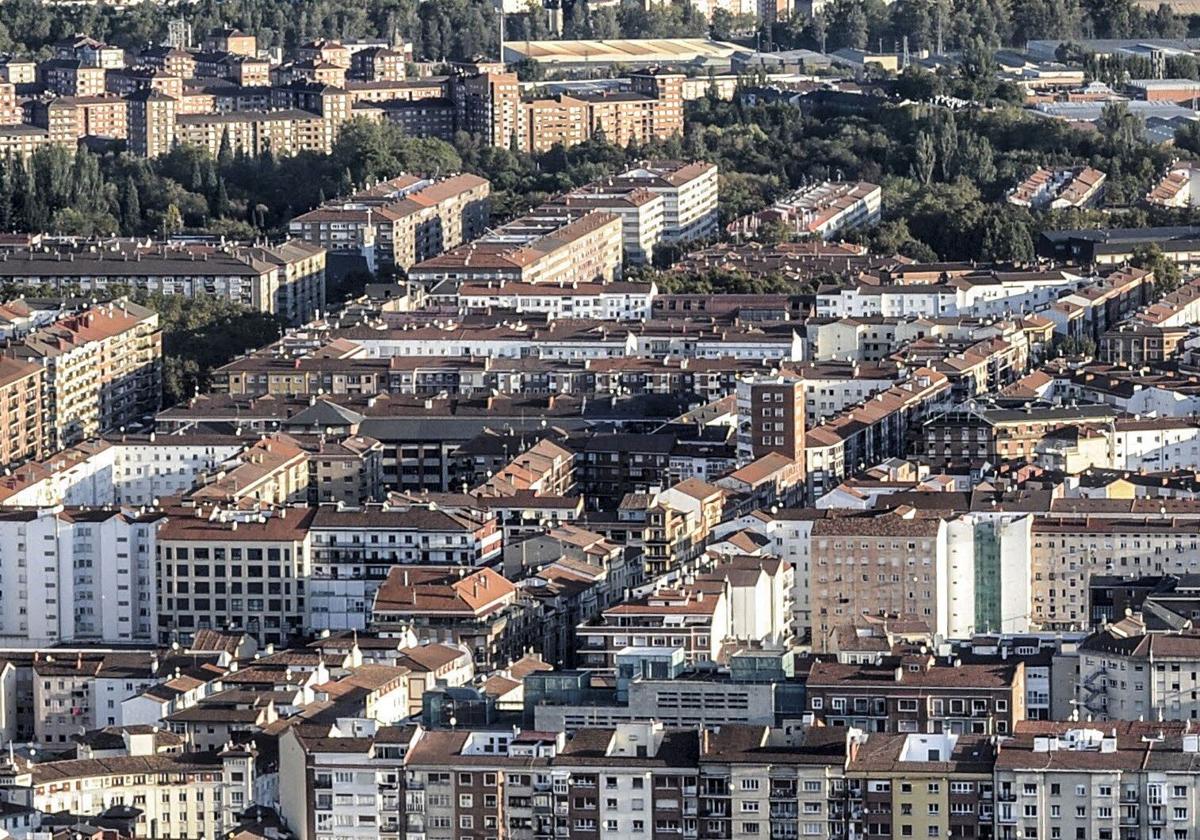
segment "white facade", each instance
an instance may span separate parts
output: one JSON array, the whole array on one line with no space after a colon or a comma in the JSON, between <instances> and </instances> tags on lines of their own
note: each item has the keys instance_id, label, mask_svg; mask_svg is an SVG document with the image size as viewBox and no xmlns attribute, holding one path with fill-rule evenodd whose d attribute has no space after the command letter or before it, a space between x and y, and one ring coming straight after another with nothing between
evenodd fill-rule
<instances>
[{"instance_id":1,"label":"white facade","mask_svg":"<svg viewBox=\"0 0 1200 840\"><path fill-rule=\"evenodd\" d=\"M663 197L663 241L668 243L687 242L715 236L718 228L718 169L715 164L699 165L688 179L671 178L666 170L651 166L635 168L622 174L620 179L645 179L644 187Z\"/></svg>"},{"instance_id":2,"label":"white facade","mask_svg":"<svg viewBox=\"0 0 1200 840\"><path fill-rule=\"evenodd\" d=\"M155 522L112 511L70 511L58 507L0 515L0 636L7 644L37 646L70 641L120 642L151 641L156 628Z\"/></svg>"},{"instance_id":3,"label":"white facade","mask_svg":"<svg viewBox=\"0 0 1200 840\"><path fill-rule=\"evenodd\" d=\"M976 317L1000 317L1045 309L1057 300L1061 292L1076 289L1082 281L1079 277L1063 273L1052 272L1044 275L1023 275L1013 278L978 280L963 278L944 283L924 285L863 285L817 294L817 313L818 317L872 317L881 316L886 318L971 316Z\"/></svg>"},{"instance_id":4,"label":"white facade","mask_svg":"<svg viewBox=\"0 0 1200 840\"><path fill-rule=\"evenodd\" d=\"M30 483L0 500L0 505L28 507L62 505L74 506L129 505L153 505L158 499L181 494L192 489L198 476L210 471L245 448L247 442L210 440L194 442L185 437L175 440L165 436L145 440L114 442L89 443L51 458L44 463L52 469L51 474L38 481Z\"/></svg>"},{"instance_id":5,"label":"white facade","mask_svg":"<svg viewBox=\"0 0 1200 840\"><path fill-rule=\"evenodd\" d=\"M505 283L484 285L474 284L461 286L458 293L458 305L460 313L466 314L476 310L507 309L523 314L541 314L553 319L582 318L606 321L640 321L650 319L652 302L657 293L655 284L616 283L612 284L586 283L569 286Z\"/></svg>"},{"instance_id":6,"label":"white facade","mask_svg":"<svg viewBox=\"0 0 1200 840\"><path fill-rule=\"evenodd\" d=\"M236 752L224 755L220 762L190 761L186 756L162 756L156 755L48 763L44 772L34 765L32 771L18 776L16 785L5 790L4 798L50 813L63 811L84 815L97 814L115 805L130 805L143 811L136 828L139 836L175 838L222 837L236 826L236 816L252 802L255 778L253 757L248 753Z\"/></svg>"},{"instance_id":7,"label":"white facade","mask_svg":"<svg viewBox=\"0 0 1200 840\"><path fill-rule=\"evenodd\" d=\"M328 749L308 745L290 729L280 738L279 806L282 818L299 840L375 840L385 831L396 831L402 814L414 811L400 798L399 791L404 776L403 757L408 744L373 742L377 731L372 721L339 721L335 734L345 739L345 746Z\"/></svg>"},{"instance_id":8,"label":"white facade","mask_svg":"<svg viewBox=\"0 0 1200 840\"><path fill-rule=\"evenodd\" d=\"M1028 633L1031 607L1031 515L972 512L950 520L947 524L947 561L950 567L946 576L948 613L947 634L949 638L966 639L980 633Z\"/></svg>"}]
</instances>

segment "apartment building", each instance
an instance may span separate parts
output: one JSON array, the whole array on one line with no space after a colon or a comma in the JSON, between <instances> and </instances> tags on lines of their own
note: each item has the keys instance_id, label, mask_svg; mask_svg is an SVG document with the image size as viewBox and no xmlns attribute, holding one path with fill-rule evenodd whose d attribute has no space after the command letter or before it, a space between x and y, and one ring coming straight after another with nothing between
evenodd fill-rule
<instances>
[{"instance_id":1,"label":"apartment building","mask_svg":"<svg viewBox=\"0 0 1200 840\"><path fill-rule=\"evenodd\" d=\"M844 770L850 831L860 837L992 838L995 801L993 775L997 749L992 739L984 735L944 731L934 734L873 734L848 738L848 756Z\"/></svg>"},{"instance_id":2,"label":"apartment building","mask_svg":"<svg viewBox=\"0 0 1200 840\"><path fill-rule=\"evenodd\" d=\"M159 565L159 617L157 633L159 643L189 642L199 630L235 628L256 639L261 645L284 644L303 633L306 615L306 600L311 554L309 531L314 513L312 509L287 508L266 512L183 506L166 509L166 521L160 525L157 537L157 561Z\"/></svg>"},{"instance_id":3,"label":"apartment building","mask_svg":"<svg viewBox=\"0 0 1200 840\"><path fill-rule=\"evenodd\" d=\"M1035 836L1053 838L1193 838L1196 810L1200 803L1193 766L1200 741L1191 723L1140 721L1106 721L1101 728L1082 722L1029 721L1018 724L1014 736L1001 744L995 763L996 837L1001 840Z\"/></svg>"},{"instance_id":4,"label":"apartment building","mask_svg":"<svg viewBox=\"0 0 1200 840\"><path fill-rule=\"evenodd\" d=\"M1200 557L1193 519L1173 516L1089 516L1077 515L1037 516L1033 523L1033 547L1031 559L1032 622L1046 630L1082 629L1090 624L1087 593L1090 578L1100 575L1118 575L1131 578L1167 574L1178 575L1192 573Z\"/></svg>"},{"instance_id":5,"label":"apartment building","mask_svg":"<svg viewBox=\"0 0 1200 840\"><path fill-rule=\"evenodd\" d=\"M101 95L84 97L60 97L46 100L36 99L30 102L30 122L34 125L47 130L49 142L75 142L84 137L123 139L127 137L127 118L128 106L125 100L113 95Z\"/></svg>"},{"instance_id":6,"label":"apartment building","mask_svg":"<svg viewBox=\"0 0 1200 840\"><path fill-rule=\"evenodd\" d=\"M0 638L15 646L80 642L115 644L154 641L157 614L155 556L157 515L140 516L115 510L45 507L0 512Z\"/></svg>"},{"instance_id":7,"label":"apartment building","mask_svg":"<svg viewBox=\"0 0 1200 840\"><path fill-rule=\"evenodd\" d=\"M937 415L950 404L951 384L946 374L924 367L911 370L908 379L878 393L862 404L848 409L823 423L806 429L804 464L810 499L819 498L837 486L860 465L878 464L890 457L900 457L907 453L905 440L930 417Z\"/></svg>"},{"instance_id":8,"label":"apartment building","mask_svg":"<svg viewBox=\"0 0 1200 840\"><path fill-rule=\"evenodd\" d=\"M13 125L0 125L0 152L19 158L24 158L50 142L48 132L44 129L25 124Z\"/></svg>"},{"instance_id":9,"label":"apartment building","mask_svg":"<svg viewBox=\"0 0 1200 840\"><path fill-rule=\"evenodd\" d=\"M651 316L652 301L658 290L654 283L619 281L607 283L573 283L569 287L542 283L501 282L497 283L462 283L455 292L459 313L464 315L495 310L510 310L523 315L542 315L551 320L582 318L609 321L643 321Z\"/></svg>"},{"instance_id":10,"label":"apartment building","mask_svg":"<svg viewBox=\"0 0 1200 840\"><path fill-rule=\"evenodd\" d=\"M186 50L167 45L151 45L141 51L138 57L138 61L140 65L164 71L170 75L183 79L195 77L195 59L194 54Z\"/></svg>"},{"instance_id":11,"label":"apartment building","mask_svg":"<svg viewBox=\"0 0 1200 840\"><path fill-rule=\"evenodd\" d=\"M29 333L20 344L9 347L6 355L22 362L40 365L44 372L42 401L47 413L47 437L55 450L121 427L138 423L159 409L161 397L162 346L157 313L124 299L101 306L95 306Z\"/></svg>"},{"instance_id":12,"label":"apartment building","mask_svg":"<svg viewBox=\"0 0 1200 840\"><path fill-rule=\"evenodd\" d=\"M652 262L654 251L664 240L665 222L665 198L644 188L619 184L610 179L585 185L548 201L549 206L577 208L614 213L622 218L624 259L631 264L648 264Z\"/></svg>"},{"instance_id":13,"label":"apartment building","mask_svg":"<svg viewBox=\"0 0 1200 840\"><path fill-rule=\"evenodd\" d=\"M127 433L114 440L89 441L55 453L47 460L27 464L0 481L0 506L13 507L155 505L155 500L184 494L191 489L200 476L241 452L248 442L235 435L181 435L159 436L154 433L137 435Z\"/></svg>"},{"instance_id":14,"label":"apartment building","mask_svg":"<svg viewBox=\"0 0 1200 840\"><path fill-rule=\"evenodd\" d=\"M940 662L931 654L913 654L901 657L889 656L874 664L845 664L820 660L812 665L806 685L807 704L814 717L828 726L852 727L868 732L952 733L1002 735L1014 732L1014 724L1025 719L1025 687L1024 664L1016 660L982 664L967 664L955 659Z\"/></svg>"},{"instance_id":15,"label":"apartment building","mask_svg":"<svg viewBox=\"0 0 1200 840\"><path fill-rule=\"evenodd\" d=\"M683 243L712 238L718 234L718 168L716 164L700 161L691 162L677 161L647 160L604 183L610 188L644 189L663 198L663 242L668 243Z\"/></svg>"},{"instance_id":16,"label":"apartment building","mask_svg":"<svg viewBox=\"0 0 1200 840\"><path fill-rule=\"evenodd\" d=\"M470 568L442 566L395 566L388 571L386 580L378 588L372 610L372 628L385 633L412 632L420 642L443 642L470 649L477 667L495 669L503 662L515 660L523 654L534 629L534 618L518 600L518 591L515 585L488 567Z\"/></svg>"},{"instance_id":17,"label":"apartment building","mask_svg":"<svg viewBox=\"0 0 1200 840\"><path fill-rule=\"evenodd\" d=\"M1180 721L1195 720L1200 714L1200 683L1195 676L1200 670L1200 636L1186 631L1175 633L1147 632L1144 623L1139 626L1128 616L1115 624L1103 626L1078 644L1079 668L1076 699L1095 720L1155 720Z\"/></svg>"},{"instance_id":18,"label":"apartment building","mask_svg":"<svg viewBox=\"0 0 1200 840\"><path fill-rule=\"evenodd\" d=\"M480 840L500 833L523 840L554 833L588 840L606 833L621 837L696 831L698 801L697 766L700 734L695 731L665 730L660 723L627 723L608 729L577 730L569 741L560 733L496 731L428 731L409 749L406 765L409 832L419 827L431 838L459 837Z\"/></svg>"},{"instance_id":19,"label":"apartment building","mask_svg":"<svg viewBox=\"0 0 1200 840\"><path fill-rule=\"evenodd\" d=\"M367 81L400 81L405 79L406 74L405 65L406 57L403 52L384 47L370 47L353 52L349 58L349 69L352 76Z\"/></svg>"},{"instance_id":20,"label":"apartment building","mask_svg":"<svg viewBox=\"0 0 1200 840\"><path fill-rule=\"evenodd\" d=\"M176 120L180 110L180 100L153 88L145 88L136 91L126 97L127 106L126 127L129 148L135 154L143 157L154 158L166 153L174 146L176 135Z\"/></svg>"},{"instance_id":21,"label":"apartment building","mask_svg":"<svg viewBox=\"0 0 1200 840\"><path fill-rule=\"evenodd\" d=\"M95 96L103 94L105 90L105 67L91 66L76 58L59 58L41 62L38 66L38 72L45 87L50 91L61 96Z\"/></svg>"},{"instance_id":22,"label":"apartment building","mask_svg":"<svg viewBox=\"0 0 1200 840\"><path fill-rule=\"evenodd\" d=\"M832 239L846 231L873 224L879 220L881 213L882 189L877 185L866 182L826 182L802 189L776 202L772 206L734 221L727 227L730 233L740 236L754 236L765 226L774 224L783 225L788 231L798 235Z\"/></svg>"},{"instance_id":23,"label":"apartment building","mask_svg":"<svg viewBox=\"0 0 1200 840\"><path fill-rule=\"evenodd\" d=\"M1010 318L1013 312L1040 311L1052 306L1063 295L1089 286L1085 276L1061 269L1004 270L999 268L981 268L971 263L947 265L941 264L891 267L884 276L885 282L863 282L834 285L817 291L816 315L837 318L881 318L910 320L916 318ZM1115 290L1101 280L1096 293L1104 311L1116 300L1124 300L1123 287ZM1137 270L1129 279L1141 277L1141 271Z\"/></svg>"},{"instance_id":24,"label":"apartment building","mask_svg":"<svg viewBox=\"0 0 1200 840\"><path fill-rule=\"evenodd\" d=\"M6 81L0 81L0 125L19 125L23 119L23 110L17 99L15 85Z\"/></svg>"},{"instance_id":25,"label":"apartment building","mask_svg":"<svg viewBox=\"0 0 1200 840\"><path fill-rule=\"evenodd\" d=\"M970 406L949 411L931 418L924 425L925 454L934 465L1033 460L1038 444L1056 430L1087 427L1111 428L1117 412L1107 405L1084 405L1062 407L1056 406L1042 408L1037 411L987 406Z\"/></svg>"},{"instance_id":26,"label":"apartment building","mask_svg":"<svg viewBox=\"0 0 1200 840\"><path fill-rule=\"evenodd\" d=\"M656 587L650 592L632 597L603 611L596 620L583 623L575 629L581 667L612 672L621 653L633 651L659 652L682 649L684 664L703 669L727 662L734 651L744 647L779 646L791 637L794 574L791 565L776 558L743 556L729 558L675 588Z\"/></svg>"},{"instance_id":27,"label":"apartment building","mask_svg":"<svg viewBox=\"0 0 1200 840\"><path fill-rule=\"evenodd\" d=\"M559 144L569 147L600 133L611 142L624 147L632 143L642 145L655 140L664 140L681 133L683 125L683 74L649 70L640 70L629 74L628 90L547 97L524 101L516 74L489 72L457 78L451 87L458 129L483 136L490 145L532 153L543 152Z\"/></svg>"},{"instance_id":28,"label":"apartment building","mask_svg":"<svg viewBox=\"0 0 1200 840\"><path fill-rule=\"evenodd\" d=\"M334 200L294 218L289 225L291 235L332 251L356 251L366 259L368 266L383 265L405 269L482 235L489 220L489 182L475 175L459 174L436 180L401 175L341 199Z\"/></svg>"},{"instance_id":29,"label":"apartment building","mask_svg":"<svg viewBox=\"0 0 1200 840\"><path fill-rule=\"evenodd\" d=\"M1133 368L1169 361L1182 351L1187 332L1186 327L1166 327L1137 323L1118 326L1101 334L1097 359L1106 363Z\"/></svg>"},{"instance_id":30,"label":"apartment building","mask_svg":"<svg viewBox=\"0 0 1200 840\"><path fill-rule=\"evenodd\" d=\"M274 246L216 246L205 244L148 244L134 240L108 240L102 246L91 242L57 243L48 248L6 251L0 258L0 281L18 286L53 286L61 291L76 286L83 292L102 292L110 285L125 285L148 292L191 297L214 296L241 303L257 311L281 315L294 323L303 323L325 304L325 249L299 240L289 240ZM126 311L135 311L134 304L126 304Z\"/></svg>"},{"instance_id":31,"label":"apartment building","mask_svg":"<svg viewBox=\"0 0 1200 840\"><path fill-rule=\"evenodd\" d=\"M322 436L302 438L298 441L304 449L308 459L308 502L312 505L329 503L355 506L380 499L384 496L383 481L383 444L376 439L356 434L351 434L339 439Z\"/></svg>"},{"instance_id":32,"label":"apartment building","mask_svg":"<svg viewBox=\"0 0 1200 840\"><path fill-rule=\"evenodd\" d=\"M493 230L476 240L414 265L408 272L409 279L430 286L444 280L459 284L467 283L510 282L533 284L552 284L568 288L575 283L611 282L619 277L622 260L622 226L620 217L612 213L592 212L581 216L573 213L559 216L523 217Z\"/></svg>"},{"instance_id":33,"label":"apartment building","mask_svg":"<svg viewBox=\"0 0 1200 840\"><path fill-rule=\"evenodd\" d=\"M738 421L737 444L739 461L746 463L762 457L768 453L777 453L803 464L805 453L806 391L803 381L788 377L751 376L742 378L737 385L737 405Z\"/></svg>"},{"instance_id":34,"label":"apartment building","mask_svg":"<svg viewBox=\"0 0 1200 840\"><path fill-rule=\"evenodd\" d=\"M318 630L363 630L368 626L378 591L395 565L476 567L491 564L500 557L502 536L494 516L481 510L470 512L415 506L406 508L381 508L357 509L323 506L314 513L311 525L311 577L308 583L306 626Z\"/></svg>"},{"instance_id":35,"label":"apartment building","mask_svg":"<svg viewBox=\"0 0 1200 840\"><path fill-rule=\"evenodd\" d=\"M0 423L6 431L0 438L0 469L43 457L49 446L48 433L43 404L44 380L45 371L42 366L31 361L24 361L0 356Z\"/></svg>"},{"instance_id":36,"label":"apartment building","mask_svg":"<svg viewBox=\"0 0 1200 840\"><path fill-rule=\"evenodd\" d=\"M250 57L256 56L258 51L256 37L237 28L223 27L212 30L206 34L203 43L203 49L212 52L228 53Z\"/></svg>"},{"instance_id":37,"label":"apartment building","mask_svg":"<svg viewBox=\"0 0 1200 840\"><path fill-rule=\"evenodd\" d=\"M832 631L850 617L859 614L901 614L922 617L937 634L950 635L950 586L947 552L947 523L939 518L915 518L889 513L867 517L827 518L814 521L811 530L809 598L814 652L828 652Z\"/></svg>"},{"instance_id":38,"label":"apartment building","mask_svg":"<svg viewBox=\"0 0 1200 840\"><path fill-rule=\"evenodd\" d=\"M350 732L318 726L292 726L280 738L279 814L299 840L330 840L335 837L369 840L400 840L405 837L406 817L413 794L406 790L405 758L421 732L414 727L375 726L367 722L358 722Z\"/></svg>"},{"instance_id":39,"label":"apartment building","mask_svg":"<svg viewBox=\"0 0 1200 840\"><path fill-rule=\"evenodd\" d=\"M240 508L281 507L306 501L309 494L309 461L307 453L295 440L285 435L275 434L258 440L235 458L222 464L217 470L198 476L196 486L186 493L186 500L193 505L216 505Z\"/></svg>"},{"instance_id":40,"label":"apartment building","mask_svg":"<svg viewBox=\"0 0 1200 840\"><path fill-rule=\"evenodd\" d=\"M157 655L147 651L75 651L60 649L56 651L34 651L30 672L32 709L30 713L35 741L51 751L64 749L64 745L77 741L82 732L92 732L122 723L122 701L162 679L157 673L160 664Z\"/></svg>"},{"instance_id":41,"label":"apartment building","mask_svg":"<svg viewBox=\"0 0 1200 840\"><path fill-rule=\"evenodd\" d=\"M274 155L287 156L305 152L328 154L332 146L332 140L325 119L318 114L294 108L274 111L248 111L208 114L181 114L176 116L173 141L206 149L214 157L219 151L224 138L228 138L232 150L254 157L261 156L268 148Z\"/></svg>"},{"instance_id":42,"label":"apartment building","mask_svg":"<svg viewBox=\"0 0 1200 840\"><path fill-rule=\"evenodd\" d=\"M135 826L147 835L180 840L193 837L222 835L236 828L240 813L255 799L255 753L248 749L232 749L222 753L194 753L160 754L136 748L129 754L116 757L47 761L12 770L12 780L5 792L6 802L50 813L93 815L127 806L136 809Z\"/></svg>"}]
</instances>

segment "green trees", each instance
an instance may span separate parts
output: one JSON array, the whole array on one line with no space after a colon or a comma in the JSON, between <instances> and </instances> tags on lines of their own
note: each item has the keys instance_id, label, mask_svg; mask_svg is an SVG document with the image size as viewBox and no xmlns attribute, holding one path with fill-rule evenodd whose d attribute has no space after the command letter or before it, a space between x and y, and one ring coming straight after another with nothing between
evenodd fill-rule
<instances>
[{"instance_id":1,"label":"green trees","mask_svg":"<svg viewBox=\"0 0 1200 840\"><path fill-rule=\"evenodd\" d=\"M1182 280L1182 273L1177 263L1172 260L1167 259L1158 245L1150 245L1136 250L1131 261L1133 265L1153 272L1156 290L1164 295L1177 289Z\"/></svg>"}]
</instances>

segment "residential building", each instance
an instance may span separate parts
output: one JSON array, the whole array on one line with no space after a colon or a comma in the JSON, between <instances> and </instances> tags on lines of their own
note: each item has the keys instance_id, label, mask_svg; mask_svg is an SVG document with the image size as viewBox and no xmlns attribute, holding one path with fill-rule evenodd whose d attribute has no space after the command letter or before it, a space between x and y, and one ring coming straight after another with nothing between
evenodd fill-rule
<instances>
[{"instance_id":1,"label":"residential building","mask_svg":"<svg viewBox=\"0 0 1200 840\"><path fill-rule=\"evenodd\" d=\"M65 318L27 334L20 343L9 347L5 354L20 361L40 365L44 371L42 400L46 413L47 437L55 450L107 432L138 424L158 410L161 398L162 352L158 315L149 309L122 299Z\"/></svg>"},{"instance_id":2,"label":"residential building","mask_svg":"<svg viewBox=\"0 0 1200 840\"><path fill-rule=\"evenodd\" d=\"M668 243L684 243L715 237L718 233L718 169L715 164L704 162L645 160L621 174L604 182L609 188L644 189L663 198L663 242Z\"/></svg>"},{"instance_id":3,"label":"residential building","mask_svg":"<svg viewBox=\"0 0 1200 840\"><path fill-rule=\"evenodd\" d=\"M490 215L488 198L490 187L486 180L470 174L460 174L437 180L400 176L360 191L342 200L335 200L294 218L289 225L292 235L331 251L356 251L365 258L369 266L380 264L404 269L477 238L484 233Z\"/></svg>"},{"instance_id":4,"label":"residential building","mask_svg":"<svg viewBox=\"0 0 1200 840\"><path fill-rule=\"evenodd\" d=\"M370 622L378 590L395 566L477 567L491 564L500 557L502 537L495 517L480 509L472 512L443 510L432 504L426 507L352 509L322 505L314 514L310 528L311 550L311 571L306 600L306 626L318 630L364 630Z\"/></svg>"},{"instance_id":5,"label":"residential building","mask_svg":"<svg viewBox=\"0 0 1200 840\"><path fill-rule=\"evenodd\" d=\"M1199 740L1188 724L1132 720L1105 722L1103 729L1081 722L1028 721L1017 725L1014 736L1001 744L995 763L996 835L999 840L1036 836L1131 838L1137 836L1183 837L1190 834L1193 815L1200 804L1194 776L1190 771Z\"/></svg>"},{"instance_id":6,"label":"residential building","mask_svg":"<svg viewBox=\"0 0 1200 840\"><path fill-rule=\"evenodd\" d=\"M618 215L602 212L590 212L583 215L573 213L535 218L523 217L493 230L478 239L416 264L408 272L409 280L430 285L445 280L456 286L466 283L511 282L569 287L576 283L609 282L619 278L622 258L622 223Z\"/></svg>"},{"instance_id":7,"label":"residential building","mask_svg":"<svg viewBox=\"0 0 1200 840\"><path fill-rule=\"evenodd\" d=\"M338 727L290 726L280 738L280 764L279 797L280 815L299 840L311 840L336 835L351 838L396 840L406 836L404 827L421 825L419 819L408 818L404 766L407 753L422 733L414 727L374 726L362 721L344 731Z\"/></svg>"},{"instance_id":8,"label":"residential building","mask_svg":"<svg viewBox=\"0 0 1200 840\"><path fill-rule=\"evenodd\" d=\"M1192 573L1200 557L1193 535L1195 524L1191 517L1165 516L1158 513L1135 516L1128 513L1103 516L1087 516L1085 505L1078 515L1063 514L1036 517L1033 524L1032 579L1032 622L1044 630L1085 629L1090 623L1087 594L1090 579L1096 575L1119 575L1132 578L1165 574L1178 575ZM1166 509L1165 500L1154 500L1150 510Z\"/></svg>"},{"instance_id":9,"label":"residential building","mask_svg":"<svg viewBox=\"0 0 1200 840\"><path fill-rule=\"evenodd\" d=\"M1098 203L1103 194L1103 186L1107 175L1091 167L1082 167L1077 169L1055 170L1040 168L1014 189L1008 196L1008 203L1019 206L1040 209L1084 208Z\"/></svg>"},{"instance_id":10,"label":"residential building","mask_svg":"<svg viewBox=\"0 0 1200 840\"><path fill-rule=\"evenodd\" d=\"M27 461L42 458L47 452L49 441L43 399L45 370L37 363L2 357L0 361L0 424L6 431L0 439L0 469L14 466Z\"/></svg>"},{"instance_id":11,"label":"residential building","mask_svg":"<svg viewBox=\"0 0 1200 840\"><path fill-rule=\"evenodd\" d=\"M233 748L221 753L143 754L137 747L129 754L111 758L77 759L42 761L14 771L4 796L7 802L51 814L98 815L107 812L121 814L125 807L136 808L134 819L137 830L147 835L180 840L200 836L219 836L236 828L239 814L255 800L255 751Z\"/></svg>"},{"instance_id":12,"label":"residential building","mask_svg":"<svg viewBox=\"0 0 1200 840\"><path fill-rule=\"evenodd\" d=\"M282 315L291 323L304 323L325 303L325 249L293 238L273 246L240 246L182 243L160 244L118 239L103 244L88 242L62 242L43 248L10 250L0 262L0 281L26 287L51 286L61 290L77 287L83 292L102 291L113 285L124 285L147 292L190 297L214 296L241 304L260 312ZM126 304L126 312L135 311L135 304Z\"/></svg>"},{"instance_id":13,"label":"residential building","mask_svg":"<svg viewBox=\"0 0 1200 840\"><path fill-rule=\"evenodd\" d=\"M741 236L756 236L765 225L782 225L789 233L832 240L842 232L873 224L880 219L882 190L878 185L865 182L827 182L808 188L804 188L776 202L768 208L733 221L727 229L730 233Z\"/></svg>"},{"instance_id":14,"label":"residential building","mask_svg":"<svg viewBox=\"0 0 1200 840\"><path fill-rule=\"evenodd\" d=\"M957 628L950 627L951 586L947 553L947 522L937 517L919 518L888 513L865 517L825 518L813 522L811 533L809 594L814 652L829 651L832 632L849 617L860 614L900 614L920 617L939 635L952 636Z\"/></svg>"},{"instance_id":15,"label":"residential building","mask_svg":"<svg viewBox=\"0 0 1200 840\"><path fill-rule=\"evenodd\" d=\"M806 390L802 380L783 376L775 377L756 376L740 379L737 386L738 433L738 456L740 461L749 462L772 452L781 454L803 465L805 453Z\"/></svg>"},{"instance_id":16,"label":"residential building","mask_svg":"<svg viewBox=\"0 0 1200 840\"><path fill-rule=\"evenodd\" d=\"M807 703L815 718L828 726L853 727L867 732L960 733L966 734L1003 735L1014 732L1014 725L1025 718L1024 663L966 664L956 660L939 662L930 653L885 658L877 664L845 664L821 661L813 663L806 685Z\"/></svg>"},{"instance_id":17,"label":"residential building","mask_svg":"<svg viewBox=\"0 0 1200 840\"><path fill-rule=\"evenodd\" d=\"M516 74L488 72L456 79L452 87L459 129L481 135L490 145L530 152L545 152L557 144L569 147L585 140L598 132L617 145L641 144L667 139L682 132L683 118L683 75L655 70L639 70L629 74L628 90L557 96L526 101L522 98Z\"/></svg>"},{"instance_id":18,"label":"residential building","mask_svg":"<svg viewBox=\"0 0 1200 840\"><path fill-rule=\"evenodd\" d=\"M49 507L6 510L0 514L0 602L0 638L15 646L75 643L126 644L156 640L158 574L155 567L157 515L142 515L116 510Z\"/></svg>"},{"instance_id":19,"label":"residential building","mask_svg":"<svg viewBox=\"0 0 1200 840\"><path fill-rule=\"evenodd\" d=\"M1096 720L1135 720L1180 721L1195 720L1200 714L1200 702L1193 697L1200 690L1200 683L1190 675L1197 673L1200 662L1200 637L1187 630L1176 632L1150 632L1134 618L1127 617L1097 630L1078 644L1079 669L1076 700Z\"/></svg>"},{"instance_id":20,"label":"residential building","mask_svg":"<svg viewBox=\"0 0 1200 840\"><path fill-rule=\"evenodd\" d=\"M464 647L472 652L477 667L492 669L523 654L533 620L518 601L516 586L488 567L470 568L443 566L393 566L378 589L373 603L372 624L375 629L388 633L411 632L419 641L448 643Z\"/></svg>"},{"instance_id":21,"label":"residential building","mask_svg":"<svg viewBox=\"0 0 1200 840\"><path fill-rule=\"evenodd\" d=\"M215 507L170 507L156 537L160 568L158 641L164 645L175 641L188 642L202 629L236 629L256 639L261 644L285 644L304 633L306 614L305 597L310 575L311 549L309 530L315 511L306 508L243 512Z\"/></svg>"}]
</instances>

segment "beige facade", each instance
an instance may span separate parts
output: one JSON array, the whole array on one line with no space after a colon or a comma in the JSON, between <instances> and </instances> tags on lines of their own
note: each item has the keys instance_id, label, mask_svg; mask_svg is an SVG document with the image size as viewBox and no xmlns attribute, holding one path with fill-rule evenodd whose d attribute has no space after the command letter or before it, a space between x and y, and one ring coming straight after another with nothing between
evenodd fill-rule
<instances>
[{"instance_id":1,"label":"beige facade","mask_svg":"<svg viewBox=\"0 0 1200 840\"><path fill-rule=\"evenodd\" d=\"M48 436L54 448L61 448L108 431L140 422L159 408L161 396L162 348L157 313L124 300L93 308L30 333L21 344L9 348L8 355L20 360L39 364L45 369L45 402L49 423Z\"/></svg>"},{"instance_id":2,"label":"beige facade","mask_svg":"<svg viewBox=\"0 0 1200 840\"><path fill-rule=\"evenodd\" d=\"M1196 540L1195 520L1168 518L1080 518L1047 516L1034 519L1031 563L1033 612L1030 622L1046 630L1082 629L1089 625L1088 584L1093 575L1118 575L1130 577L1171 574L1178 575L1193 573L1200 558Z\"/></svg>"},{"instance_id":3,"label":"beige facade","mask_svg":"<svg viewBox=\"0 0 1200 840\"><path fill-rule=\"evenodd\" d=\"M409 272L410 279L431 283L441 280L466 281L511 281L564 285L614 280L619 276L622 259L622 225L620 217L612 213L593 212L579 217L565 215L557 219L517 220L477 240L415 265Z\"/></svg>"},{"instance_id":4,"label":"beige facade","mask_svg":"<svg viewBox=\"0 0 1200 840\"><path fill-rule=\"evenodd\" d=\"M813 649L818 652L830 651L831 633L852 615L894 613L921 617L937 632L944 632L948 622L947 587L948 560L946 522L937 518L907 518L891 514L866 518L822 519L813 523L811 532L810 591Z\"/></svg>"},{"instance_id":5,"label":"beige facade","mask_svg":"<svg viewBox=\"0 0 1200 840\"><path fill-rule=\"evenodd\" d=\"M48 445L42 399L44 370L39 364L0 357L0 422L5 432L0 438L0 469L45 456Z\"/></svg>"}]
</instances>

